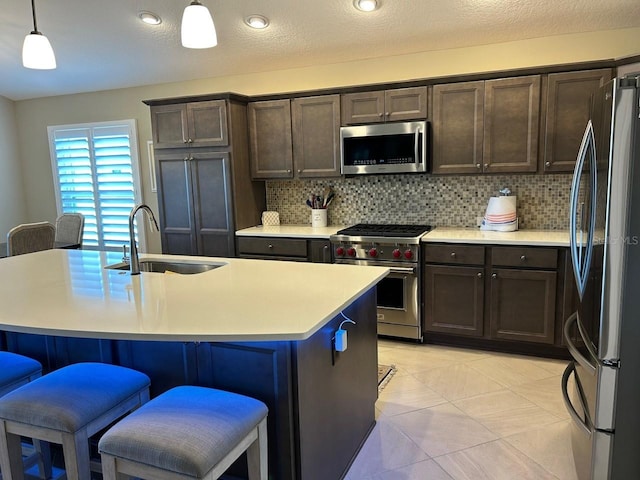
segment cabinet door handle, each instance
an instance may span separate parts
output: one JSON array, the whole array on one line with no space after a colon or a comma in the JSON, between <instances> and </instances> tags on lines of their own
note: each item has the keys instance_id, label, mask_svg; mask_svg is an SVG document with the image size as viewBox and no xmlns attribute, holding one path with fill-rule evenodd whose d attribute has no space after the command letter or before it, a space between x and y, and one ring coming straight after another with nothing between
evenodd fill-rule
<instances>
[{"instance_id":1,"label":"cabinet door handle","mask_svg":"<svg viewBox=\"0 0 640 480\"><path fill-rule=\"evenodd\" d=\"M496 279L497 277L497 273L493 273L491 276L492 279Z\"/></svg>"},{"instance_id":2,"label":"cabinet door handle","mask_svg":"<svg viewBox=\"0 0 640 480\"><path fill-rule=\"evenodd\" d=\"M301 173L302 171L303 170L299 169L298 168L297 173Z\"/></svg>"},{"instance_id":3,"label":"cabinet door handle","mask_svg":"<svg viewBox=\"0 0 640 480\"><path fill-rule=\"evenodd\" d=\"M487 162L486 164L485 162L484 167L485 170L489 168L489 164Z\"/></svg>"},{"instance_id":4,"label":"cabinet door handle","mask_svg":"<svg viewBox=\"0 0 640 480\"><path fill-rule=\"evenodd\" d=\"M521 255L520 259L521 261L525 261L526 259L526 255Z\"/></svg>"},{"instance_id":5,"label":"cabinet door handle","mask_svg":"<svg viewBox=\"0 0 640 480\"><path fill-rule=\"evenodd\" d=\"M190 137L188 140L188 143L193 143L193 141Z\"/></svg>"},{"instance_id":6,"label":"cabinet door handle","mask_svg":"<svg viewBox=\"0 0 640 480\"><path fill-rule=\"evenodd\" d=\"M287 173L291 173L291 169L287 169Z\"/></svg>"},{"instance_id":7,"label":"cabinet door handle","mask_svg":"<svg viewBox=\"0 0 640 480\"><path fill-rule=\"evenodd\" d=\"M550 167L551 163L548 161L546 162L545 163L545 167Z\"/></svg>"},{"instance_id":8,"label":"cabinet door handle","mask_svg":"<svg viewBox=\"0 0 640 480\"><path fill-rule=\"evenodd\" d=\"M476 166L477 169L480 169L481 168L481 164L479 163L477 163Z\"/></svg>"},{"instance_id":9,"label":"cabinet door handle","mask_svg":"<svg viewBox=\"0 0 640 480\"><path fill-rule=\"evenodd\" d=\"M381 118L382 118L384 114L381 112L377 115Z\"/></svg>"},{"instance_id":10,"label":"cabinet door handle","mask_svg":"<svg viewBox=\"0 0 640 480\"><path fill-rule=\"evenodd\" d=\"M386 112L385 114L388 118L390 116L390 112Z\"/></svg>"},{"instance_id":11,"label":"cabinet door handle","mask_svg":"<svg viewBox=\"0 0 640 480\"><path fill-rule=\"evenodd\" d=\"M480 271L478 274L477 272L477 277L480 278L484 277L483 276L483 275Z\"/></svg>"},{"instance_id":12,"label":"cabinet door handle","mask_svg":"<svg viewBox=\"0 0 640 480\"><path fill-rule=\"evenodd\" d=\"M185 157L184 160L185 162L189 161L189 157Z\"/></svg>"}]
</instances>

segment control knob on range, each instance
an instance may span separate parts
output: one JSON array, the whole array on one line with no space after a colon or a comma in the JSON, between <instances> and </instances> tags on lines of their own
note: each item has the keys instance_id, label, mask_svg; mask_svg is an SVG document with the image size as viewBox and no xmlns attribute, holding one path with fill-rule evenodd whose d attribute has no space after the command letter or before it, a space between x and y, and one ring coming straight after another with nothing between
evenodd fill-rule
<instances>
[{"instance_id":1,"label":"control knob on range","mask_svg":"<svg viewBox=\"0 0 640 480\"><path fill-rule=\"evenodd\" d=\"M378 256L378 252L376 248L371 248L368 252L369 256L374 258Z\"/></svg>"},{"instance_id":2,"label":"control knob on range","mask_svg":"<svg viewBox=\"0 0 640 480\"><path fill-rule=\"evenodd\" d=\"M356 253L356 252L355 248L351 247L347 249L347 255L351 257L355 257Z\"/></svg>"},{"instance_id":3,"label":"control knob on range","mask_svg":"<svg viewBox=\"0 0 640 480\"><path fill-rule=\"evenodd\" d=\"M397 248L392 251L392 256L396 259L401 257L401 251Z\"/></svg>"},{"instance_id":4,"label":"control knob on range","mask_svg":"<svg viewBox=\"0 0 640 480\"><path fill-rule=\"evenodd\" d=\"M337 247L335 251L336 256L343 256L345 253L345 251L343 247Z\"/></svg>"},{"instance_id":5,"label":"control knob on range","mask_svg":"<svg viewBox=\"0 0 640 480\"><path fill-rule=\"evenodd\" d=\"M404 252L404 257L409 260L412 259L414 254L413 254L412 250L409 249Z\"/></svg>"}]
</instances>

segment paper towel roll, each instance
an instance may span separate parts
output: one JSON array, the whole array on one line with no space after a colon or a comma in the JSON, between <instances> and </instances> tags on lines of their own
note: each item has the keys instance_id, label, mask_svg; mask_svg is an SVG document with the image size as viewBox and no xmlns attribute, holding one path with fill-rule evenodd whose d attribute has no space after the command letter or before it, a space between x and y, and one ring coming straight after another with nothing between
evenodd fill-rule
<instances>
[{"instance_id":1,"label":"paper towel roll","mask_svg":"<svg viewBox=\"0 0 640 480\"><path fill-rule=\"evenodd\" d=\"M508 231L515 231L518 227L516 207L517 200L517 196L501 196L490 198L488 204L481 226L481 230Z\"/></svg>"}]
</instances>

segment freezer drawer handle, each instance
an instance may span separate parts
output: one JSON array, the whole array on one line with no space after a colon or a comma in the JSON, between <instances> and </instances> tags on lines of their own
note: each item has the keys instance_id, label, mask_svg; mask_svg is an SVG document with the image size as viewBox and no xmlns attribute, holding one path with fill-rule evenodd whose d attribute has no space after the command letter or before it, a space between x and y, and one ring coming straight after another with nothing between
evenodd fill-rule
<instances>
[{"instance_id":1,"label":"freezer drawer handle","mask_svg":"<svg viewBox=\"0 0 640 480\"><path fill-rule=\"evenodd\" d=\"M572 340L570 332L573 324L577 323L578 327L578 331L587 349L595 361L597 361L597 355L591 346L590 341L581 327L581 324L578 320L578 312L574 312L566 321L564 325L563 333L569 352L576 361L592 375L595 375L596 371L596 366L591 363L578 349Z\"/></svg>"},{"instance_id":2,"label":"freezer drawer handle","mask_svg":"<svg viewBox=\"0 0 640 480\"><path fill-rule=\"evenodd\" d=\"M570 362L563 373L561 385L564 403L571 417L585 435L591 436L592 430L589 425L591 423L588 416L583 420L574 407L569 397L568 390L568 381L571 374L575 374L575 362ZM586 411L583 391L577 376L573 375L578 389L579 399L582 404L583 410L585 413Z\"/></svg>"}]
</instances>

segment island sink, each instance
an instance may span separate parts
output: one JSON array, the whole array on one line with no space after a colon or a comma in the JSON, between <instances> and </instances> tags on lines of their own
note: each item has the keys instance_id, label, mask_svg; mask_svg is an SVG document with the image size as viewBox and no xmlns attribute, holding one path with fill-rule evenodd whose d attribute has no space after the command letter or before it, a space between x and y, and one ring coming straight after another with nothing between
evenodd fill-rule
<instances>
[{"instance_id":1,"label":"island sink","mask_svg":"<svg viewBox=\"0 0 640 480\"><path fill-rule=\"evenodd\" d=\"M196 274L201 273L226 265L225 263L194 263L174 261L169 261L146 259L142 259L139 263L140 272L170 273L183 274ZM104 268L125 271L130 270L130 263L121 262L107 266Z\"/></svg>"}]
</instances>

